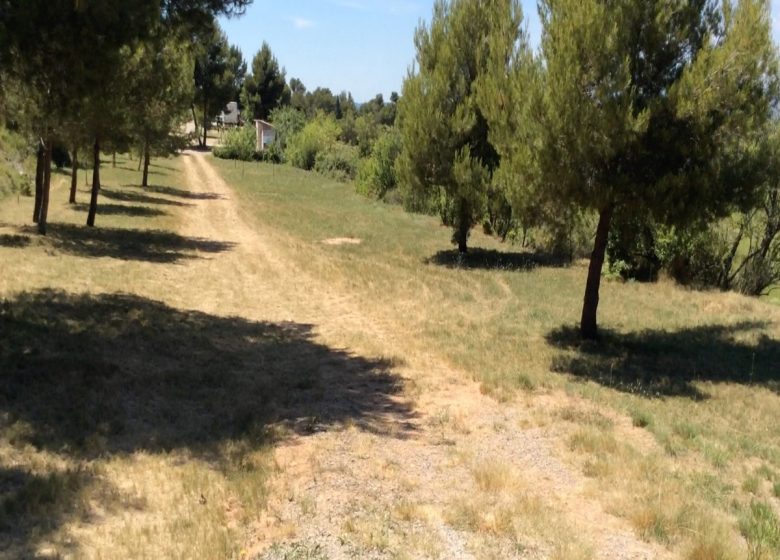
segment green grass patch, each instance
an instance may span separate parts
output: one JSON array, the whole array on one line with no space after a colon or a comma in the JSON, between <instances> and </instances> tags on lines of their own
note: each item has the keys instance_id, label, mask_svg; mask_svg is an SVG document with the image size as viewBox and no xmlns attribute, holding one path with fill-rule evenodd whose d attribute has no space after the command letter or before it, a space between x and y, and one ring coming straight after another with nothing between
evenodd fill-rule
<instances>
[{"instance_id":1,"label":"green grass patch","mask_svg":"<svg viewBox=\"0 0 780 560\"><path fill-rule=\"evenodd\" d=\"M777 558L780 553L780 522L772 506L764 502L754 501L742 512L739 523L742 534L748 543L749 555L751 559L759 560Z\"/></svg>"}]
</instances>

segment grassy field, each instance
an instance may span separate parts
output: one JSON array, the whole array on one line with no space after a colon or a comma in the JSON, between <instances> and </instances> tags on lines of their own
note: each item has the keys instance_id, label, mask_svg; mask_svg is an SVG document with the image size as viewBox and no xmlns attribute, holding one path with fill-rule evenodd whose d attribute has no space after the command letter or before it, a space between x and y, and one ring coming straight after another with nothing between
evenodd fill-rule
<instances>
[{"instance_id":1,"label":"grassy field","mask_svg":"<svg viewBox=\"0 0 780 560\"><path fill-rule=\"evenodd\" d=\"M266 480L273 467L268 451L266 422L286 383L306 384L296 376L279 383L274 377L292 356L329 354L312 342L304 327L276 325L204 313L163 303L177 274L183 274L184 265L229 250L229 245L176 233L198 195L187 191L179 160L155 160L150 175L155 186L141 191L135 162L120 156L116 169L106 161L96 229L84 228L88 190L80 174L77 206L67 205L69 176L58 172L53 175L49 235L43 240L28 225L33 199L10 197L0 202L0 466L0 558L238 558L244 530L244 512L229 505L240 502L252 516L264 506ZM258 394L270 405L256 412ZM266 365L261 376L252 365L260 361Z\"/></svg>"},{"instance_id":2,"label":"grassy field","mask_svg":"<svg viewBox=\"0 0 780 560\"><path fill-rule=\"evenodd\" d=\"M506 558L527 547L540 558L594 558L583 536L602 509L624 520L638 538L685 559L771 559L780 556L780 430L780 307L732 294L692 292L665 281L652 285L606 282L601 299L602 344L581 344L575 335L586 271L584 262L563 268L474 232L470 257L460 263L449 248L450 231L433 219L360 197L349 186L285 167L214 160L212 164L237 192L243 226L227 209L221 194L193 188L192 156L153 161L151 189L138 189L137 163L120 156L116 169L106 163L97 229L82 228L86 207L66 205L68 174L54 173L49 236L40 239L29 225L30 197L6 197L0 207L0 558L242 558L255 541L301 534L319 509L337 519L339 538L359 558L443 558L441 544L458 530L476 558ZM547 434L553 454L586 481L583 492L598 506L567 518L545 492L546 482L518 469L525 457L501 457L524 432ZM377 493L375 511L339 518L319 491L274 486L301 469L324 481L352 466L354 486L344 503ZM457 379L475 379L491 403L447 401ZM260 558L325 558L321 549L302 542L286 549L273 546ZM407 477L432 470L433 458L445 465L444 477L427 489ZM270 522L274 505L301 509L300 526ZM381 502L386 486L403 486L406 498L385 509ZM402 433L413 422L433 440L426 444ZM500 447L478 447L489 434ZM245 230L258 235L265 245L252 244ZM422 447L425 456L398 456ZM427 394L443 394L434 409ZM78 199L87 200L82 174ZM328 315L358 309L354 317ZM382 419L399 418L392 430Z\"/></svg>"},{"instance_id":3,"label":"grassy field","mask_svg":"<svg viewBox=\"0 0 780 560\"><path fill-rule=\"evenodd\" d=\"M732 294L693 292L664 281L652 285L610 282L603 287L600 317L605 339L598 345L580 343L575 335L586 271L583 262L564 268L543 265L538 259L476 233L471 238L472 255L458 266L449 245L450 232L431 218L406 214L398 208L362 199L348 186L284 167L215 161L224 178L239 191L246 216L271 236L287 257L324 282L350 292L382 323L395 333L409 353L430 353L482 383L483 390L510 405L529 396L563 393L593 402L603 417L623 419L653 436L647 441L623 440L612 421L598 421L587 415L551 410L538 416L538 424L563 423L569 426L567 444L570 460L584 472L607 510L629 520L639 535L688 558L776 558L780 553L780 433L775 426L780 404L780 310L774 305ZM338 238L356 238L360 243L323 243Z\"/></svg>"}]
</instances>

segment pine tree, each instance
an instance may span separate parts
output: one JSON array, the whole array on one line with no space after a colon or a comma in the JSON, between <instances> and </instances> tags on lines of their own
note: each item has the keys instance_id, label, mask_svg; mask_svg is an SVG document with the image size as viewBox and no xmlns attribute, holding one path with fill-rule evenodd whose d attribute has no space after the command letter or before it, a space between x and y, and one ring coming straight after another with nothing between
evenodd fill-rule
<instances>
[{"instance_id":1,"label":"pine tree","mask_svg":"<svg viewBox=\"0 0 780 560\"><path fill-rule=\"evenodd\" d=\"M511 98L515 141L510 143L506 134L497 143L505 165L511 168L518 183L530 186L525 193L567 209L570 205L598 213L598 224L588 274L580 328L583 338L597 338L597 314L601 273L612 219L649 214L657 223L680 224L710 220L730 212L735 206L750 201L760 185L753 158L777 88L777 65L770 30L769 3L765 0L741 0L737 3L708 1L636 0L541 0L540 6L543 28L540 57L535 64L517 63L507 91L514 92Z\"/></svg>"},{"instance_id":2,"label":"pine tree","mask_svg":"<svg viewBox=\"0 0 780 560\"><path fill-rule=\"evenodd\" d=\"M477 101L477 92L489 69L491 43L504 41L506 51L521 37L522 16L519 4L513 0L455 0L448 2L439 0L435 4L431 26L422 25L416 32L415 43L417 51L416 66L406 78L398 109L398 124L402 139L403 150L397 162L401 183L408 186L407 199L435 201L444 224L454 227L453 241L461 253L466 253L470 229L484 217L491 177L499 162L498 154L488 139L488 123Z\"/></svg>"},{"instance_id":3,"label":"pine tree","mask_svg":"<svg viewBox=\"0 0 780 560\"><path fill-rule=\"evenodd\" d=\"M112 137L120 128L119 124L110 120L117 113L116 94L123 88L113 80L120 61L120 51L134 41L144 39L157 24L165 25L170 33L198 29L217 14L239 15L252 0L162 0L156 3L145 0L106 0L94 1L52 0L27 0L0 2L0 66L5 74L19 84L24 84L25 94L36 107L28 124L44 142L41 191L36 190L35 217L40 233L46 232L50 174L49 166L53 142L68 133L75 118L84 120L83 130L93 134L109 131ZM90 221L94 222L94 212L91 208Z\"/></svg>"},{"instance_id":4,"label":"pine tree","mask_svg":"<svg viewBox=\"0 0 780 560\"><path fill-rule=\"evenodd\" d=\"M143 169L142 186L148 186L148 170L152 151L160 155L168 154L176 144L176 139L193 94L193 64L185 45L174 37L168 37L161 28L153 37L136 45L133 49L128 49L123 70L123 82L127 91L130 133L135 143L142 146L141 156Z\"/></svg>"},{"instance_id":5,"label":"pine tree","mask_svg":"<svg viewBox=\"0 0 780 560\"><path fill-rule=\"evenodd\" d=\"M252 119L268 119L271 111L280 106L289 104L291 99L291 91L286 82L286 75L284 69L280 69L279 64L268 44L264 42L252 61L251 72L244 81L241 97L242 103L248 116Z\"/></svg>"},{"instance_id":6,"label":"pine tree","mask_svg":"<svg viewBox=\"0 0 780 560\"><path fill-rule=\"evenodd\" d=\"M196 106L201 110L202 122L202 137L199 141L201 147L206 147L208 130L211 122L226 106L231 101L237 100L245 77L246 67L241 51L236 47L230 45L225 34L219 27L216 21L212 21L210 26L198 33L194 47L195 52L194 75L194 93L192 111L197 128Z\"/></svg>"}]
</instances>

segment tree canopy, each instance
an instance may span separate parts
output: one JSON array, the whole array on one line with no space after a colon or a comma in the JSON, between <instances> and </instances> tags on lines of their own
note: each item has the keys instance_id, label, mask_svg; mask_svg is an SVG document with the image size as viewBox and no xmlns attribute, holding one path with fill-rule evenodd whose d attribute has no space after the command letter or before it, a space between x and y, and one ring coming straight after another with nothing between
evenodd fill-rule
<instances>
[{"instance_id":1,"label":"tree canopy","mask_svg":"<svg viewBox=\"0 0 780 560\"><path fill-rule=\"evenodd\" d=\"M408 199L433 200L444 223L454 228L453 241L462 253L467 251L467 241L471 228L482 219L487 203L488 187L500 159L488 136L488 122L478 102L480 83L487 79L491 49L511 50L523 36L521 28L522 15L519 4L512 0L459 0L448 2L439 0L435 4L430 26L422 25L415 34L416 66L405 79L398 112L398 124L402 139L402 152L399 158L399 170L402 180L409 188Z\"/></svg>"},{"instance_id":2,"label":"tree canopy","mask_svg":"<svg viewBox=\"0 0 780 560\"><path fill-rule=\"evenodd\" d=\"M496 144L504 161L528 195L598 212L599 220L587 283L581 326L582 335L590 339L597 335L596 315L604 254L613 218L647 213L661 223L685 223L710 220L752 200L761 182L754 157L777 91L777 62L771 37L769 5L765 0L742 0L735 5L703 0L682 3L670 0L602 2L598 0L543 0L539 3L543 29L539 59L533 64L525 57L513 57L506 89L511 95L493 97L491 115ZM510 100L513 119L502 117Z\"/></svg>"},{"instance_id":3,"label":"tree canopy","mask_svg":"<svg viewBox=\"0 0 780 560\"><path fill-rule=\"evenodd\" d=\"M126 50L149 38L162 27L169 38L189 36L211 26L215 14L236 15L242 13L251 0L36 0L4 0L0 6L0 63L6 83L14 83L23 89L27 98L28 124L44 141L43 158L50 160L54 138L79 130L95 139L95 166L99 167L99 141L124 134L122 108L126 90L118 80ZM41 186L37 185L34 218L38 222L41 233L45 233L50 174L44 173ZM94 193L88 223L94 223ZM39 162L39 167L45 169L47 164Z\"/></svg>"},{"instance_id":4,"label":"tree canopy","mask_svg":"<svg viewBox=\"0 0 780 560\"><path fill-rule=\"evenodd\" d=\"M205 147L207 142L207 134L210 123L226 106L231 101L237 101L240 93L246 71L246 65L241 52L237 47L230 45L226 36L215 21L210 26L197 35L195 44L194 87L193 116L196 106L201 110L203 135L200 144Z\"/></svg>"},{"instance_id":5,"label":"tree canopy","mask_svg":"<svg viewBox=\"0 0 780 560\"><path fill-rule=\"evenodd\" d=\"M257 52L252 61L251 72L244 80L241 95L241 101L248 116L252 119L268 119L271 112L276 108L290 103L291 95L291 89L286 82L286 74L284 69L280 69L279 64L267 43L263 42L261 49Z\"/></svg>"}]
</instances>

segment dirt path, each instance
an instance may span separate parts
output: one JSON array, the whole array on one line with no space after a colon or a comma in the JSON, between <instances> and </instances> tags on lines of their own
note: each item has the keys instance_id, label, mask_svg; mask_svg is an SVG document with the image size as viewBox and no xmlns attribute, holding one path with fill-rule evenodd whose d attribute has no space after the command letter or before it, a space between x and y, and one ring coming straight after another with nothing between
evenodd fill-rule
<instances>
[{"instance_id":1,"label":"dirt path","mask_svg":"<svg viewBox=\"0 0 780 560\"><path fill-rule=\"evenodd\" d=\"M394 369L411 388L395 399L397 405L367 423L320 429L314 425L310 434L290 437L275 451L279 472L272 485L268 511L261 515L246 546L249 557L282 558L292 550L307 550L313 558L345 558L357 555L383 558L404 549L409 557L473 558L479 550L482 556L502 558L576 558L580 548L590 549L596 558L627 559L664 558L667 552L637 539L626 522L606 513L600 503L587 495L585 478L558 458L561 443L554 428L525 428L536 406L559 406L565 397L548 396L538 401L500 404L480 393L478 385L424 356L394 364ZM236 314L252 320L291 321L316 325L316 336L329 346L342 348L351 333L361 333L381 347L383 356L407 356L404 348L394 339L392 325L382 325L366 314L349 294L339 294L284 259L267 233L249 226L242 216L233 192L214 170L206 154L190 151L183 156L189 185L196 199L194 207L187 208L183 234L235 243L233 250L191 261L175 271L176 281L198 286L199 302L185 301L185 295L171 295L178 303L221 314ZM329 398L326 389L323 426L331 408L345 405ZM497 518L509 507L516 519L502 525ZM340 383L339 372L332 372L332 383Z\"/></svg>"}]
</instances>

